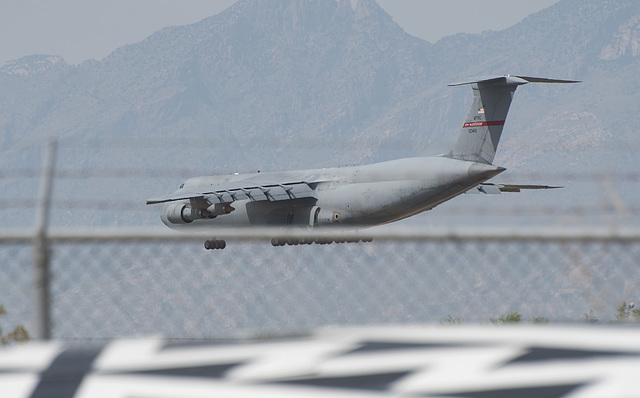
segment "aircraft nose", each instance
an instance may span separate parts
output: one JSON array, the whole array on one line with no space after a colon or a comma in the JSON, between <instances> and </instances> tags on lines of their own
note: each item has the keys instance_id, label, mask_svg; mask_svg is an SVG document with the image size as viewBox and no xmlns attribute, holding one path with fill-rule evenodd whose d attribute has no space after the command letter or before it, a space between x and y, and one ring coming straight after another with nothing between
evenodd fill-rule
<instances>
[{"instance_id":1,"label":"aircraft nose","mask_svg":"<svg viewBox=\"0 0 640 398\"><path fill-rule=\"evenodd\" d=\"M472 163L467 172L469 178L480 180L485 180L490 178L506 170L505 168L483 163Z\"/></svg>"}]
</instances>

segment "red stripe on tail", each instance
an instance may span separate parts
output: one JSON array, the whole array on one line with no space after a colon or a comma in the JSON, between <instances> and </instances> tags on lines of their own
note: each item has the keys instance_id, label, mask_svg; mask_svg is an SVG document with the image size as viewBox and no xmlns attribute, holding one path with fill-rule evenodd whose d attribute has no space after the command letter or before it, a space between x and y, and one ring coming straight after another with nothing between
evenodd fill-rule
<instances>
[{"instance_id":1,"label":"red stripe on tail","mask_svg":"<svg viewBox=\"0 0 640 398\"><path fill-rule=\"evenodd\" d=\"M494 121L476 122L472 122L464 123L463 128L473 127L492 126L501 126L505 124L504 120L500 121Z\"/></svg>"}]
</instances>

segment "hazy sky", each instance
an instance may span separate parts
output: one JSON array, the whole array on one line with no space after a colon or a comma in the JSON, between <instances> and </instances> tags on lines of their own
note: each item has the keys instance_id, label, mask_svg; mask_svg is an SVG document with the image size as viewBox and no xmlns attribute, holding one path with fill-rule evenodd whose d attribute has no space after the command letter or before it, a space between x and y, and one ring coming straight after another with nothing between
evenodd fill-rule
<instances>
[{"instance_id":1,"label":"hazy sky","mask_svg":"<svg viewBox=\"0 0 640 398\"><path fill-rule=\"evenodd\" d=\"M0 0L0 65L10 60L33 54L61 55L69 64L76 64L88 59L101 59L120 46L140 41L165 26L188 24L218 13L233 4L235 0ZM460 32L477 33L487 30L500 30L511 26L530 14L554 4L557 0L376 0L408 33L433 42L447 35Z\"/></svg>"}]
</instances>

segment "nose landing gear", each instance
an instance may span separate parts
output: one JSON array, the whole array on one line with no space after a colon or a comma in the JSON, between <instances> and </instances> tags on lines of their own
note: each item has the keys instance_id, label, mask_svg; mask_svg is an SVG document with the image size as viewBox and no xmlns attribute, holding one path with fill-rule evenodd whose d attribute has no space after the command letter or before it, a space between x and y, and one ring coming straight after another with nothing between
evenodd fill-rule
<instances>
[{"instance_id":1,"label":"nose landing gear","mask_svg":"<svg viewBox=\"0 0 640 398\"><path fill-rule=\"evenodd\" d=\"M206 250L210 250L223 249L226 247L226 242L223 240L208 240L204 242L204 247Z\"/></svg>"}]
</instances>

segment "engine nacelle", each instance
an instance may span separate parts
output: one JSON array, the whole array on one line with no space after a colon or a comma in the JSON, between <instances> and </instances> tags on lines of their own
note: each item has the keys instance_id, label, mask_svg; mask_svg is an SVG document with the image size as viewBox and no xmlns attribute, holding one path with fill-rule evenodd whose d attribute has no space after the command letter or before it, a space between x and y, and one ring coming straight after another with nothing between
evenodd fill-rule
<instances>
[{"instance_id":1,"label":"engine nacelle","mask_svg":"<svg viewBox=\"0 0 640 398\"><path fill-rule=\"evenodd\" d=\"M193 217L192 213L192 209L188 206L184 204L180 203L172 203L164 207L162 213L162 219L165 224L187 224L193 222L195 218Z\"/></svg>"},{"instance_id":2,"label":"engine nacelle","mask_svg":"<svg viewBox=\"0 0 640 398\"><path fill-rule=\"evenodd\" d=\"M218 203L210 205L207 209L202 209L194 208L189 205L182 203L173 203L165 206L162 213L162 219L165 224L187 224L199 219L215 218L216 216L221 215L228 214L235 210L229 203Z\"/></svg>"}]
</instances>

